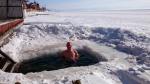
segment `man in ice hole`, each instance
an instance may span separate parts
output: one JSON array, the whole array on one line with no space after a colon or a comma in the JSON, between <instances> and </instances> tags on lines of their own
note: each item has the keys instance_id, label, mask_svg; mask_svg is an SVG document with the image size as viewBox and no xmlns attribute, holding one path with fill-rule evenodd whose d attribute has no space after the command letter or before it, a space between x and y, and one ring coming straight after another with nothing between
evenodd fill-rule
<instances>
[{"instance_id":1,"label":"man in ice hole","mask_svg":"<svg viewBox=\"0 0 150 84\"><path fill-rule=\"evenodd\" d=\"M68 48L64 51L63 51L61 55L63 60L66 62L68 63L66 64L70 63L68 64L72 64L76 63L79 58L79 56L78 52L74 49L73 50L71 42L67 42L66 47Z\"/></svg>"}]
</instances>

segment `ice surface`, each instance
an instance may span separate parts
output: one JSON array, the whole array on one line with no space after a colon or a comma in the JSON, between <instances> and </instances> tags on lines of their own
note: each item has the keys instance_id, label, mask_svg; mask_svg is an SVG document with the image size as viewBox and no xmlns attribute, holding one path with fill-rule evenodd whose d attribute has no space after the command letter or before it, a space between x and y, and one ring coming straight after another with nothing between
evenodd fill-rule
<instances>
[{"instance_id":1,"label":"ice surface","mask_svg":"<svg viewBox=\"0 0 150 84\"><path fill-rule=\"evenodd\" d=\"M26 18L24 24L21 28L14 30L14 34L9 43L3 46L2 50L12 57L15 61L19 62L33 58L34 58L44 53L52 53L60 51L65 49L65 43L70 40L73 42L74 47L78 48L81 47L86 46L88 50L92 50L93 52L97 52L98 54L107 58L109 62L100 62L94 65L87 66L81 67L72 67L64 69L53 71L45 71L37 73L28 73L27 75L8 73L0 72L0 83L5 82L9 84L16 82L15 76L19 76L21 79L17 80L25 84L31 84L29 83L38 84L71 84L71 81L80 79L82 84L150 84L149 64L150 65L149 61L150 53L150 23L149 25L150 19L150 11L119 11L115 12L111 11L103 12L31 12L26 14ZM8 76L12 76L15 80L11 80Z\"/></svg>"}]
</instances>

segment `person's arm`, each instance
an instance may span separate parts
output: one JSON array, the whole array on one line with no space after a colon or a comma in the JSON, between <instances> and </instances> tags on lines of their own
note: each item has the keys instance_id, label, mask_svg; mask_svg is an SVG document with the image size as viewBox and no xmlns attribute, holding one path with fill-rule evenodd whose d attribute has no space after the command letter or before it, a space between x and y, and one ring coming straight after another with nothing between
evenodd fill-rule
<instances>
[{"instance_id":1,"label":"person's arm","mask_svg":"<svg viewBox=\"0 0 150 84\"><path fill-rule=\"evenodd\" d=\"M74 49L75 55L77 60L79 57L79 56L78 52Z\"/></svg>"}]
</instances>

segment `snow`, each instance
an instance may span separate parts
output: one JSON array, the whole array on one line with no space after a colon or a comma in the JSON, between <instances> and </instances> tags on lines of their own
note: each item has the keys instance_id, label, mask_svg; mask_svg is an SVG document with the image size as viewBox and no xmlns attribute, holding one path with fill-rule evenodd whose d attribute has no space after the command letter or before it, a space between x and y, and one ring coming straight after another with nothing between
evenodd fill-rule
<instances>
[{"instance_id":1,"label":"snow","mask_svg":"<svg viewBox=\"0 0 150 84\"><path fill-rule=\"evenodd\" d=\"M21 82L23 84L33 84L31 80L24 77L23 74L7 73L6 73L0 70L0 83L3 84L15 84L15 82Z\"/></svg>"},{"instance_id":2,"label":"snow","mask_svg":"<svg viewBox=\"0 0 150 84\"><path fill-rule=\"evenodd\" d=\"M24 75L20 73L6 73L0 70L0 83L6 83L11 84L17 81L21 82L23 84L70 84L74 80L81 80L82 84L150 84L150 70L150 58L149 60L150 54L150 23L149 25L150 19L150 11L145 11L139 10L141 11L114 11L92 12L31 12L26 14L25 22L23 26L19 28L14 30L14 35L10 38L10 42L2 47L2 50L8 54L13 59L17 62L19 62L30 59L35 58L45 53L52 53L59 52L65 49L65 44L67 41L71 41L76 49L81 48L93 53L95 55L102 56L109 60L106 62L100 62L94 65L87 66L73 67L58 70L50 71L46 71L30 73Z\"/></svg>"}]
</instances>

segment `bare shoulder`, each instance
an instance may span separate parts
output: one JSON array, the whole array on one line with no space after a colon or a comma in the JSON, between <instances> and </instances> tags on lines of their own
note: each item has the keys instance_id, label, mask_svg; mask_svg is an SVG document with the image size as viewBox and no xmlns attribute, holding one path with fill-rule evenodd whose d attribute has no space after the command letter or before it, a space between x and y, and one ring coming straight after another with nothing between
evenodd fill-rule
<instances>
[{"instance_id":1,"label":"bare shoulder","mask_svg":"<svg viewBox=\"0 0 150 84\"><path fill-rule=\"evenodd\" d=\"M78 55L78 51L75 49L74 48L74 52Z\"/></svg>"},{"instance_id":2,"label":"bare shoulder","mask_svg":"<svg viewBox=\"0 0 150 84\"><path fill-rule=\"evenodd\" d=\"M77 50L76 49L72 49L75 50L73 51L77 53Z\"/></svg>"}]
</instances>

